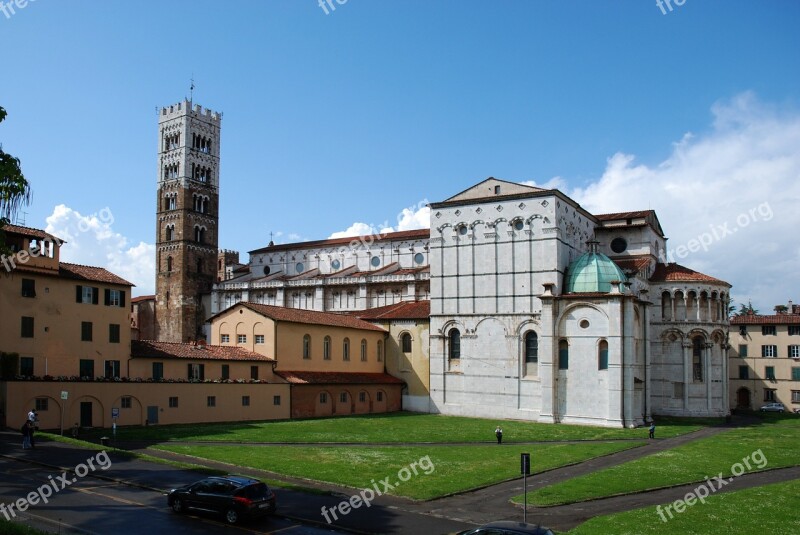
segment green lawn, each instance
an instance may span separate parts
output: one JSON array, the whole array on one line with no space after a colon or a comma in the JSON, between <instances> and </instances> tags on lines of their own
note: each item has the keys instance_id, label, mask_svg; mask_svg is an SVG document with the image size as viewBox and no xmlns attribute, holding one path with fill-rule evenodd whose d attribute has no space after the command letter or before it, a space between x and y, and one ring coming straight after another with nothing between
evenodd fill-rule
<instances>
[{"instance_id":1,"label":"green lawn","mask_svg":"<svg viewBox=\"0 0 800 535\"><path fill-rule=\"evenodd\" d=\"M705 476L712 477L722 472L726 477L731 475L732 466L746 458L750 459L751 468L747 472L763 469L800 465L800 419L795 416L779 416L767 415L761 424L723 432L715 436L695 441L673 449L651 455L617 466L572 479L528 493L528 503L542 506L570 503L596 498L641 491L704 480ZM512 500L522 504L523 498L522 494ZM759 449L763 455L752 455Z\"/></svg>"},{"instance_id":2,"label":"green lawn","mask_svg":"<svg viewBox=\"0 0 800 535\"><path fill-rule=\"evenodd\" d=\"M638 446L643 442L617 441L580 444L555 444L532 447L507 445L443 446L378 446L369 448L336 446L315 447L295 446L290 447L268 446L244 448L232 445L191 445L163 444L155 447L164 450L292 476L358 488L367 488L388 477L390 483L399 483L391 494L424 500L491 484L519 476L520 452L532 453L532 471L537 472ZM417 474L400 471L417 461Z\"/></svg>"},{"instance_id":3,"label":"green lawn","mask_svg":"<svg viewBox=\"0 0 800 535\"><path fill-rule=\"evenodd\" d=\"M593 535L603 533L612 533L616 535L687 534L768 533L772 535L794 535L800 532L800 517L797 497L800 493L800 480L787 482L711 496L703 503L698 502L679 514L673 513L672 520L664 513L667 522L662 521L655 506L594 518L570 531L569 535Z\"/></svg>"},{"instance_id":4,"label":"green lawn","mask_svg":"<svg viewBox=\"0 0 800 535\"><path fill-rule=\"evenodd\" d=\"M217 424L158 426L118 428L117 437L121 440L143 440L156 442L175 441L218 441L312 443L384 443L417 442L445 443L450 442L493 442L495 425L500 424L504 431L504 442L580 440L642 439L647 437L647 428L634 429L604 428L570 425L559 425L459 417L404 412L388 414L318 419ZM665 419L659 422L658 436L666 438L694 431L704 426L720 422L720 419ZM97 440L101 436L108 434L108 430L95 430L80 437Z\"/></svg>"},{"instance_id":5,"label":"green lawn","mask_svg":"<svg viewBox=\"0 0 800 535\"><path fill-rule=\"evenodd\" d=\"M0 518L0 535L44 535L46 532L41 531L20 523L7 521L3 518Z\"/></svg>"}]
</instances>

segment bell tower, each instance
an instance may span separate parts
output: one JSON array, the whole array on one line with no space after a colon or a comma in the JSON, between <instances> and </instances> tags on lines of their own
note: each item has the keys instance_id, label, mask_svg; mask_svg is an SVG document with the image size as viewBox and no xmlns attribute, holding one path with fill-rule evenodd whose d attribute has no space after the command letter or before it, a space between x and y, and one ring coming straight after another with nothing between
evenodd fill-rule
<instances>
[{"instance_id":1,"label":"bell tower","mask_svg":"<svg viewBox=\"0 0 800 535\"><path fill-rule=\"evenodd\" d=\"M210 312L210 293L215 280L218 243L220 136L222 113L210 111L185 99L177 104L162 108L159 112L159 130L156 257L156 340L182 343L203 336L203 325Z\"/></svg>"}]
</instances>

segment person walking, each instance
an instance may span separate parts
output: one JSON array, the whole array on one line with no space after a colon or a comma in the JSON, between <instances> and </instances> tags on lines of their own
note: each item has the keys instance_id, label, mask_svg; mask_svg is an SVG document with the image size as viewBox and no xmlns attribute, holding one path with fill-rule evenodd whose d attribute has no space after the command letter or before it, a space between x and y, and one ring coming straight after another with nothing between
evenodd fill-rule
<instances>
[{"instance_id":1,"label":"person walking","mask_svg":"<svg viewBox=\"0 0 800 535\"><path fill-rule=\"evenodd\" d=\"M655 437L655 432L656 426L654 421L651 421L649 429L649 437L650 439L654 439Z\"/></svg>"},{"instance_id":2,"label":"person walking","mask_svg":"<svg viewBox=\"0 0 800 535\"><path fill-rule=\"evenodd\" d=\"M23 436L23 449L31 449L30 436L30 421L26 420L21 428L21 432Z\"/></svg>"},{"instance_id":3,"label":"person walking","mask_svg":"<svg viewBox=\"0 0 800 535\"><path fill-rule=\"evenodd\" d=\"M35 449L35 438L34 438L36 427L36 423L38 415L35 409L32 409L28 414L27 420L29 424L29 439L30 449Z\"/></svg>"},{"instance_id":4,"label":"person walking","mask_svg":"<svg viewBox=\"0 0 800 535\"><path fill-rule=\"evenodd\" d=\"M497 445L502 443L502 438L503 432L499 424L496 428L495 433L497 441Z\"/></svg>"}]
</instances>

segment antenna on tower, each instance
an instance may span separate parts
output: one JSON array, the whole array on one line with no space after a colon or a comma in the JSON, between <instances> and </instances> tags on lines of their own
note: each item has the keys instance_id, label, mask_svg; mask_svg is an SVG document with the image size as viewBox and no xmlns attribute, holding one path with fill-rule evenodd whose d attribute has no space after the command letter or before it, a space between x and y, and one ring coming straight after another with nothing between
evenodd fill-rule
<instances>
[{"instance_id":1,"label":"antenna on tower","mask_svg":"<svg viewBox=\"0 0 800 535\"><path fill-rule=\"evenodd\" d=\"M195 86L193 76L193 72L190 81L191 82L190 89L190 102L194 103L193 102L193 93Z\"/></svg>"},{"instance_id":2,"label":"antenna on tower","mask_svg":"<svg viewBox=\"0 0 800 535\"><path fill-rule=\"evenodd\" d=\"M17 214L16 220L16 224L22 226L26 226L26 217L28 213L23 211L22 211Z\"/></svg>"}]
</instances>

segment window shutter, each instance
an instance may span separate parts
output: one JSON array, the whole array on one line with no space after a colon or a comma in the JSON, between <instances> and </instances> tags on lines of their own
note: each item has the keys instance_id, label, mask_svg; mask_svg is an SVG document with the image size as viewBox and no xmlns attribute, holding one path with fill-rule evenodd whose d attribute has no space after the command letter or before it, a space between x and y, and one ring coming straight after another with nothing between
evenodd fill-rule
<instances>
[{"instance_id":1,"label":"window shutter","mask_svg":"<svg viewBox=\"0 0 800 535\"><path fill-rule=\"evenodd\" d=\"M201 381L204 380L204 364L200 364L199 366L200 370L200 379Z\"/></svg>"},{"instance_id":2,"label":"window shutter","mask_svg":"<svg viewBox=\"0 0 800 535\"><path fill-rule=\"evenodd\" d=\"M111 299L110 298L110 294L111 290L109 289L105 289L104 292L104 305L109 307Z\"/></svg>"},{"instance_id":3,"label":"window shutter","mask_svg":"<svg viewBox=\"0 0 800 535\"><path fill-rule=\"evenodd\" d=\"M120 304L119 306L124 308L126 306L125 303L125 292L124 290L120 290Z\"/></svg>"},{"instance_id":4,"label":"window shutter","mask_svg":"<svg viewBox=\"0 0 800 535\"><path fill-rule=\"evenodd\" d=\"M192 364L188 364L188 370L187 377L190 381L192 378Z\"/></svg>"},{"instance_id":5,"label":"window shutter","mask_svg":"<svg viewBox=\"0 0 800 535\"><path fill-rule=\"evenodd\" d=\"M93 287L92 288L92 304L98 304L99 294L99 288Z\"/></svg>"},{"instance_id":6,"label":"window shutter","mask_svg":"<svg viewBox=\"0 0 800 535\"><path fill-rule=\"evenodd\" d=\"M81 304L82 300L82 286L80 285L76 285L76 302Z\"/></svg>"}]
</instances>

